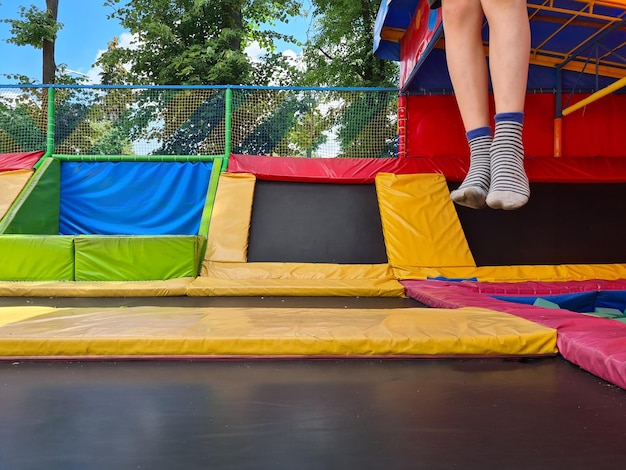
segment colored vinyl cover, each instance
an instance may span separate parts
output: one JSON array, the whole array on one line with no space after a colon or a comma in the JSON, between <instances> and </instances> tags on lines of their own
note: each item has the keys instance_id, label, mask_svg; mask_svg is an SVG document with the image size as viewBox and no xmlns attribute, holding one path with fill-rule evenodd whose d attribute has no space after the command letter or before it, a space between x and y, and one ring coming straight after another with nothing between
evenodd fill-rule
<instances>
[{"instance_id":1,"label":"colored vinyl cover","mask_svg":"<svg viewBox=\"0 0 626 470\"><path fill-rule=\"evenodd\" d=\"M403 175L381 174L376 177L376 185L385 241L389 262L393 266L475 266L474 261L455 210L451 201L445 179L442 175L431 174Z\"/></svg>"},{"instance_id":2,"label":"colored vinyl cover","mask_svg":"<svg viewBox=\"0 0 626 470\"><path fill-rule=\"evenodd\" d=\"M246 262L249 231L251 219L252 204L256 179L253 175L245 174L233 174L225 173L220 176L211 220L209 229L205 259L212 261L235 262Z\"/></svg>"},{"instance_id":3,"label":"colored vinyl cover","mask_svg":"<svg viewBox=\"0 0 626 470\"><path fill-rule=\"evenodd\" d=\"M563 157L587 160L600 157L626 159L626 141L623 137L623 130L626 126L626 94L608 96L587 106L584 112L580 111L564 117L562 122L563 142ZM469 153L465 133L455 99L453 95L435 96L410 96L407 100L407 154L411 157L447 158L463 156L468 157ZM524 125L524 143L526 156L553 159L554 151L554 121L555 95L549 94L527 95L526 101ZM559 181L556 176L562 177L563 170L552 176L550 171L543 171L540 175L544 181ZM565 181L581 177L575 166L569 170L570 176ZM588 96L578 94L573 97L571 105ZM582 161L583 170L594 162ZM606 171L605 178L615 178L615 174ZM535 175L529 175L533 181L539 181ZM558 169L558 161L552 164ZM491 115L496 113L492 106ZM447 123L442 127L441 122Z\"/></svg>"},{"instance_id":4,"label":"colored vinyl cover","mask_svg":"<svg viewBox=\"0 0 626 470\"><path fill-rule=\"evenodd\" d=\"M258 180L363 184L372 183L378 173L410 174L423 173L437 173L445 175L447 181L462 182L468 170L469 162L467 155L467 145L465 141L450 150L450 156L439 158L438 151L445 145L454 145L454 133L450 132L438 138L446 140L448 144L430 142L424 135L419 148L405 158L357 159L332 158L328 159L310 159L290 157L273 157L233 154L229 159L229 173L246 173L254 175ZM556 158L538 157L527 157L524 162L530 182L555 183L617 183L626 182L626 148L623 157L599 157L589 158L567 157ZM421 124L417 126L425 130L429 128L429 124ZM440 127L436 121L431 124L436 127ZM553 125L549 122L548 129Z\"/></svg>"},{"instance_id":5,"label":"colored vinyl cover","mask_svg":"<svg viewBox=\"0 0 626 470\"><path fill-rule=\"evenodd\" d=\"M208 188L212 166L212 162L63 162L61 172L60 232L64 234L135 235L194 235L198 234Z\"/></svg>"},{"instance_id":6,"label":"colored vinyl cover","mask_svg":"<svg viewBox=\"0 0 626 470\"><path fill-rule=\"evenodd\" d=\"M39 160L44 155L44 151L36 151L32 152L20 152L5 154L0 154L0 172L25 169L31 169Z\"/></svg>"},{"instance_id":7,"label":"colored vinyl cover","mask_svg":"<svg viewBox=\"0 0 626 470\"><path fill-rule=\"evenodd\" d=\"M73 237L24 235L0 235L0 280L15 281L70 281L74 279L74 252Z\"/></svg>"},{"instance_id":8,"label":"colored vinyl cover","mask_svg":"<svg viewBox=\"0 0 626 470\"><path fill-rule=\"evenodd\" d=\"M31 170L17 170L0 173L0 219L2 219L20 193L33 173Z\"/></svg>"},{"instance_id":9,"label":"colored vinyl cover","mask_svg":"<svg viewBox=\"0 0 626 470\"><path fill-rule=\"evenodd\" d=\"M6 216L0 223L0 233L59 235L60 162L52 158L48 158L42 164L28 182L19 198L9 211Z\"/></svg>"},{"instance_id":10,"label":"colored vinyl cover","mask_svg":"<svg viewBox=\"0 0 626 470\"><path fill-rule=\"evenodd\" d=\"M202 240L196 236L92 236L76 236L75 241L75 277L77 281L127 281L160 280L195 276L198 271L199 251Z\"/></svg>"},{"instance_id":11,"label":"colored vinyl cover","mask_svg":"<svg viewBox=\"0 0 626 470\"><path fill-rule=\"evenodd\" d=\"M461 283L410 280L402 282L409 296L428 305L438 308L459 308L469 306L478 306L509 313L557 330L557 343L560 354L567 360L600 377L626 390L626 324L614 321L573 312L566 310L550 309L501 301L475 291L476 283L465 286ZM513 293L518 292L517 284L509 284ZM506 292L505 284L498 284L499 292ZM587 288L594 289L593 282L589 280ZM565 288L569 283L563 283Z\"/></svg>"},{"instance_id":12,"label":"colored vinyl cover","mask_svg":"<svg viewBox=\"0 0 626 470\"><path fill-rule=\"evenodd\" d=\"M482 308L469 308L453 310L408 308L396 309L371 309L347 311L343 308L326 309L314 308L182 308L149 306L120 308L66 308L51 312L34 308L29 319L27 310L14 317L15 322L3 325L0 320L0 356L116 356L151 355L176 356L189 355L220 356L458 356L514 356L555 354L556 331L514 316ZM1 319L6 308L0 308Z\"/></svg>"}]
</instances>

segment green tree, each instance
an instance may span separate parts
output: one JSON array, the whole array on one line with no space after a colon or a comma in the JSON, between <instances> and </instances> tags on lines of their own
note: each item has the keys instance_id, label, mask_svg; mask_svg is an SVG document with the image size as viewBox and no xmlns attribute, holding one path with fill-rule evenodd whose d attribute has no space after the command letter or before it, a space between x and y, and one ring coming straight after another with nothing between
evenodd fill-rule
<instances>
[{"instance_id":1,"label":"green tree","mask_svg":"<svg viewBox=\"0 0 626 470\"><path fill-rule=\"evenodd\" d=\"M64 26L57 21L59 0L46 0L46 10L42 10L33 4L28 8L21 6L19 15L21 19L8 19L3 21L10 24L12 37L6 41L21 46L29 45L42 50L43 54L42 67L42 83L54 83L56 74L55 51L55 44L57 32Z\"/></svg>"},{"instance_id":2,"label":"green tree","mask_svg":"<svg viewBox=\"0 0 626 470\"><path fill-rule=\"evenodd\" d=\"M396 85L398 68L394 62L381 60L375 57L373 52L374 27L380 0L312 0L313 10L313 21L309 37L304 48L304 59L307 68L302 79L308 85L359 87L387 87Z\"/></svg>"},{"instance_id":3,"label":"green tree","mask_svg":"<svg viewBox=\"0 0 626 470\"><path fill-rule=\"evenodd\" d=\"M126 5L120 5L120 0L107 0L105 5L116 8L109 18L118 19L122 25L133 34L134 42L130 47L125 48L117 46L108 50L97 62L104 69L120 64L129 64L130 68L127 80L139 84L248 84L255 81L254 68L244 51L246 46L255 40L271 51L275 39L291 39L273 31L263 30L260 26L276 21L286 21L299 12L299 0L177 0L130 0Z\"/></svg>"}]
</instances>

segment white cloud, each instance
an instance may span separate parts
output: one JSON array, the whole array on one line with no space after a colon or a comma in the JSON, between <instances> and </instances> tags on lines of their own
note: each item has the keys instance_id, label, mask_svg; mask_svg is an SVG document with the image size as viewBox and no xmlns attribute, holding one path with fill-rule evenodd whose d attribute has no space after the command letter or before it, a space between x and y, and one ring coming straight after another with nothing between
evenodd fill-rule
<instances>
[{"instance_id":1,"label":"white cloud","mask_svg":"<svg viewBox=\"0 0 626 470\"><path fill-rule=\"evenodd\" d=\"M119 47L133 50L137 48L140 43L138 39L138 35L129 33L130 32L123 32L119 37Z\"/></svg>"},{"instance_id":2,"label":"white cloud","mask_svg":"<svg viewBox=\"0 0 626 470\"><path fill-rule=\"evenodd\" d=\"M269 52L260 46L260 44L256 41L255 41L245 48L244 53L254 62L258 63L262 62L262 57Z\"/></svg>"},{"instance_id":3,"label":"white cloud","mask_svg":"<svg viewBox=\"0 0 626 470\"><path fill-rule=\"evenodd\" d=\"M290 65L294 66L297 70L302 71L306 70L306 66L304 62L302 52L298 53L290 49L286 49L288 50L283 51L283 55L287 58Z\"/></svg>"},{"instance_id":4,"label":"white cloud","mask_svg":"<svg viewBox=\"0 0 626 470\"><path fill-rule=\"evenodd\" d=\"M132 50L137 49L139 43L137 35L125 32L118 37L118 47ZM87 73L89 84L100 84L100 73L102 72L102 68L98 66L93 66ZM94 65L106 51L106 49L99 49L94 60ZM130 70L130 65L126 64L125 67Z\"/></svg>"}]
</instances>

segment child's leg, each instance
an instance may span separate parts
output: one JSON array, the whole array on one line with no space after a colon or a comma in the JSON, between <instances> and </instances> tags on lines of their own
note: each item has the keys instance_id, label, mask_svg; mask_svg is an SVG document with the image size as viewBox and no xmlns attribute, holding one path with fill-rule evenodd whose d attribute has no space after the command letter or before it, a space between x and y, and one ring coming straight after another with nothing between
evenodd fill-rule
<instances>
[{"instance_id":1,"label":"child's leg","mask_svg":"<svg viewBox=\"0 0 626 470\"><path fill-rule=\"evenodd\" d=\"M527 84L530 50L530 31L526 0L480 0L489 24L489 57L490 71L496 109L496 125L491 154L491 188L486 202L491 208L508 209L516 209L526 204L530 195L528 179L523 166L524 152L522 137L523 115Z\"/></svg>"},{"instance_id":2,"label":"child's leg","mask_svg":"<svg viewBox=\"0 0 626 470\"><path fill-rule=\"evenodd\" d=\"M486 201L490 208L510 210L519 208L526 204L530 196L529 183L524 167L524 150L522 140L523 113L504 113L496 115L495 135L491 147L491 186Z\"/></svg>"},{"instance_id":3,"label":"child's leg","mask_svg":"<svg viewBox=\"0 0 626 470\"><path fill-rule=\"evenodd\" d=\"M471 153L470 160L470 168L464 180L457 190L451 191L451 199L458 204L472 208L479 209L485 206L486 200L490 185L490 153L492 141L492 130L488 125L471 131L467 133L467 137Z\"/></svg>"},{"instance_id":4,"label":"child's leg","mask_svg":"<svg viewBox=\"0 0 626 470\"><path fill-rule=\"evenodd\" d=\"M457 190L451 193L451 197L456 203L473 208L483 208L489 188L490 173L488 151L491 141L491 132L489 119L488 90L488 71L481 33L484 14L479 0L442 0L442 15L446 41L446 55L449 72L462 120L466 130L471 153L470 168L465 180Z\"/></svg>"}]
</instances>

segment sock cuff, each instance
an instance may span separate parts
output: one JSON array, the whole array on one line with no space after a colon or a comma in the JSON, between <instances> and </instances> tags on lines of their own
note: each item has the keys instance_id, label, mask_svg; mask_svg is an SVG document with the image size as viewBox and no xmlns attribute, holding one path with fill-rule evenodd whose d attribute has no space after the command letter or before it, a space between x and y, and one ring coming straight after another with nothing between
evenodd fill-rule
<instances>
[{"instance_id":1,"label":"sock cuff","mask_svg":"<svg viewBox=\"0 0 626 470\"><path fill-rule=\"evenodd\" d=\"M507 112L505 113L499 113L495 115L495 123L506 121L511 122L516 122L523 125L524 116L524 112Z\"/></svg>"},{"instance_id":2,"label":"sock cuff","mask_svg":"<svg viewBox=\"0 0 626 470\"><path fill-rule=\"evenodd\" d=\"M470 141L477 138L482 137L492 136L492 130L490 126L485 126L483 127L478 128L468 131L466 134L467 140Z\"/></svg>"}]
</instances>

